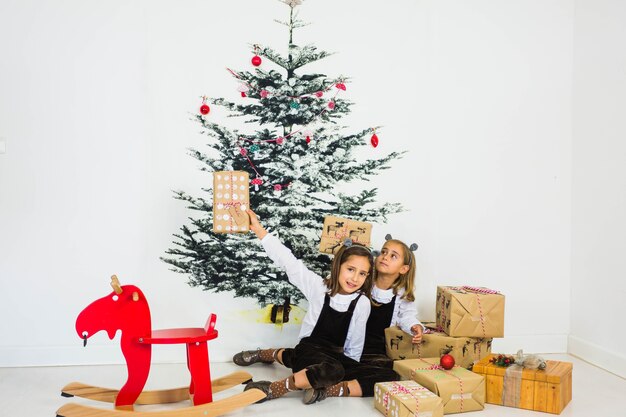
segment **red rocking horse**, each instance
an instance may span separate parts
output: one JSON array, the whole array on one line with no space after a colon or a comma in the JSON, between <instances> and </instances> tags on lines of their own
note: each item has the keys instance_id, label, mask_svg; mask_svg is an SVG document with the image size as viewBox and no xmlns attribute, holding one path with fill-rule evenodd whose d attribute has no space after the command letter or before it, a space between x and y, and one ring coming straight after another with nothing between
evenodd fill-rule
<instances>
[{"instance_id":1,"label":"red rocking horse","mask_svg":"<svg viewBox=\"0 0 626 417\"><path fill-rule=\"evenodd\" d=\"M211 381L207 341L217 338L218 333L215 329L216 314L210 315L204 328L188 328L152 330L150 312L147 300L139 288L132 285L121 286L115 274L111 279L112 293L93 302L80 313L76 322L76 331L86 344L89 337L102 330L106 331L110 339L114 338L117 330L121 330L121 349L126 361L128 376L126 383L120 390L98 387L75 382L67 385L62 389L62 395L68 397L76 396L95 400L115 403L115 409L107 410L74 403L64 405L56 412L59 417L104 417L121 415L171 417L198 416L208 417L220 415L255 402L266 396L262 391L254 389L217 401L212 402L212 394L226 389L251 379L251 375L246 372L236 372ZM149 374L151 359L152 344L186 344L187 365L191 375L190 387L142 392ZM139 412L134 411L134 405L172 403L190 399L194 406L167 411Z\"/></svg>"}]
</instances>

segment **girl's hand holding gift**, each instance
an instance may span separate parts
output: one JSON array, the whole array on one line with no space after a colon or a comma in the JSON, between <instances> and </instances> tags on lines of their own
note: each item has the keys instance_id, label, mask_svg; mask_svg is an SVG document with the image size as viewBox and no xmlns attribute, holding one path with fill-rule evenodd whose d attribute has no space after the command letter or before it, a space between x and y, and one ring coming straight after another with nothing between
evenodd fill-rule
<instances>
[{"instance_id":1,"label":"girl's hand holding gift","mask_svg":"<svg viewBox=\"0 0 626 417\"><path fill-rule=\"evenodd\" d=\"M420 324L416 324L411 327L411 330L413 335L412 342L413 344L417 344L421 343L423 334L423 328Z\"/></svg>"},{"instance_id":2,"label":"girl's hand holding gift","mask_svg":"<svg viewBox=\"0 0 626 417\"><path fill-rule=\"evenodd\" d=\"M250 230L256 234L256 235L259 239L263 239L267 234L268 233L266 229L262 226L258 219L258 216L250 209L246 211L249 216L250 220Z\"/></svg>"}]
</instances>

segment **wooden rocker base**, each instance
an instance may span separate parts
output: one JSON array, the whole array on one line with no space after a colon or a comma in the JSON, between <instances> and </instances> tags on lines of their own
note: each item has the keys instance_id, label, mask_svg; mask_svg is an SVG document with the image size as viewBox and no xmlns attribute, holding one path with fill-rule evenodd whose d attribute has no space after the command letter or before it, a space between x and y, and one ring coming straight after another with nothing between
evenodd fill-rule
<instances>
[{"instance_id":1,"label":"wooden rocker base","mask_svg":"<svg viewBox=\"0 0 626 417\"><path fill-rule=\"evenodd\" d=\"M217 417L236 409L252 404L266 397L265 393L257 389L251 389L224 399L214 401L210 403L189 407L170 410L145 412L113 409L104 409L73 403L66 404L57 410L57 417L120 417L124 416L143 417Z\"/></svg>"},{"instance_id":2,"label":"wooden rocker base","mask_svg":"<svg viewBox=\"0 0 626 417\"><path fill-rule=\"evenodd\" d=\"M63 387L61 395L65 397L73 397L73 396L90 399L103 402L114 403L120 390L89 385L78 382L72 382ZM189 386L177 388L148 391L143 391L135 402L138 405L165 404L180 402L190 399L189 392ZM252 379L252 375L244 371L237 371L211 381L212 392L217 393Z\"/></svg>"}]
</instances>

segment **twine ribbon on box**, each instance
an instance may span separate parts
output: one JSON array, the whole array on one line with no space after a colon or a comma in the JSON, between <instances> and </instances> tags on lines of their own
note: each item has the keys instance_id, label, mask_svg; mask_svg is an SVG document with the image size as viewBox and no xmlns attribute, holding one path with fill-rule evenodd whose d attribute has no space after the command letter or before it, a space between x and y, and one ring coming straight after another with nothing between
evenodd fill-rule
<instances>
[{"instance_id":1,"label":"twine ribbon on box","mask_svg":"<svg viewBox=\"0 0 626 417\"><path fill-rule=\"evenodd\" d=\"M480 321L483 334L483 338L487 338L486 333L484 317L480 296L480 294L489 295L500 294L500 292L498 291L482 287L466 286L462 286L458 287L448 287L449 289L465 293L472 293L476 295ZM441 322L445 324L446 316L444 312L444 299L442 291L441 310L440 316L441 318Z\"/></svg>"},{"instance_id":2,"label":"twine ribbon on box","mask_svg":"<svg viewBox=\"0 0 626 417\"><path fill-rule=\"evenodd\" d=\"M230 189L230 201L224 203L224 206L230 214L229 219L229 223L230 231L234 231L233 230L234 223L233 223L235 215L233 213L230 209L233 208L235 212L240 210L241 202L237 201L234 201L234 196L237 191L233 178L236 174L232 172L228 174Z\"/></svg>"},{"instance_id":3,"label":"twine ribbon on box","mask_svg":"<svg viewBox=\"0 0 626 417\"><path fill-rule=\"evenodd\" d=\"M386 417L389 411L389 400L391 396L396 395L402 393L410 395L415 400L416 406L414 416L417 416L419 412L419 400L415 393L415 392L420 391L428 391L426 388L421 386L408 388L402 385L397 382L391 382L392 387L387 389L387 390L383 395L382 401L385 412Z\"/></svg>"},{"instance_id":4,"label":"twine ribbon on box","mask_svg":"<svg viewBox=\"0 0 626 417\"><path fill-rule=\"evenodd\" d=\"M422 359L418 359L423 362L429 365L429 366L422 368L416 368L411 370L411 378L414 379L417 372L420 371L425 371L438 370L444 373L457 379L459 383L460 404L459 405L460 411L458 412L463 412L464 401L464 397L463 380L457 375L445 369L441 366L436 364L432 364ZM453 368L461 368L455 365Z\"/></svg>"},{"instance_id":5,"label":"twine ribbon on box","mask_svg":"<svg viewBox=\"0 0 626 417\"><path fill-rule=\"evenodd\" d=\"M502 400L502 404L506 406L519 408L520 398L521 398L522 374L524 369L534 370L537 369L542 370L546 368L546 364L545 360L537 355L524 355L523 350L519 349L515 356L515 363L507 367L503 380Z\"/></svg>"}]
</instances>

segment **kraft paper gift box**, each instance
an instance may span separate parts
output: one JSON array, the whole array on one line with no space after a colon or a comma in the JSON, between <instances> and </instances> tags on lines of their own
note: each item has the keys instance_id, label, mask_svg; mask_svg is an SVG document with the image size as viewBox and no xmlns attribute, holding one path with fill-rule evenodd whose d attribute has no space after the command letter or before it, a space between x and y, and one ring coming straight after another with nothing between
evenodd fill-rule
<instances>
[{"instance_id":1,"label":"kraft paper gift box","mask_svg":"<svg viewBox=\"0 0 626 417\"><path fill-rule=\"evenodd\" d=\"M455 366L449 370L442 369L439 365L440 358L411 359L394 361L393 369L400 375L401 379L410 379L427 388L442 399L445 414L475 411L484 409L485 397L485 384L484 377L459 366Z\"/></svg>"},{"instance_id":2,"label":"kraft paper gift box","mask_svg":"<svg viewBox=\"0 0 626 417\"><path fill-rule=\"evenodd\" d=\"M370 223L332 216L325 216L324 221L319 250L320 252L328 254L335 254L347 238L351 239L352 241L363 245L369 247L372 226Z\"/></svg>"},{"instance_id":3,"label":"kraft paper gift box","mask_svg":"<svg viewBox=\"0 0 626 417\"><path fill-rule=\"evenodd\" d=\"M442 332L434 329L434 323L422 323L427 327L421 343L416 345L411 343L412 335L407 334L399 328L395 326L385 329L386 352L388 357L395 360L422 358L425 357L440 357L444 354L449 354L453 356L457 365L465 368L469 368L476 362L486 356L491 352L492 338L481 338L457 337L449 336Z\"/></svg>"},{"instance_id":4,"label":"kraft paper gift box","mask_svg":"<svg viewBox=\"0 0 626 417\"><path fill-rule=\"evenodd\" d=\"M245 233L249 231L249 218L246 211L249 207L249 176L247 172L243 171L219 171L213 173L213 232L218 233Z\"/></svg>"},{"instance_id":5,"label":"kraft paper gift box","mask_svg":"<svg viewBox=\"0 0 626 417\"><path fill-rule=\"evenodd\" d=\"M480 287L464 287L438 286L436 304L436 322L438 327L442 328L444 332L450 336L487 338L504 337L504 312L505 296L495 291Z\"/></svg>"},{"instance_id":6,"label":"kraft paper gift box","mask_svg":"<svg viewBox=\"0 0 626 417\"><path fill-rule=\"evenodd\" d=\"M386 416L393 417L443 417L443 406L441 398L436 395L429 390L412 380L400 381L376 383L374 389L374 404L376 409Z\"/></svg>"},{"instance_id":7,"label":"kraft paper gift box","mask_svg":"<svg viewBox=\"0 0 626 417\"><path fill-rule=\"evenodd\" d=\"M518 365L512 365L508 367L503 367L490 363L491 358L498 355L491 354L474 365L473 371L486 377L486 403L501 405L556 414L560 414L572 397L572 363L546 360L546 368L542 370L532 370L523 368Z\"/></svg>"}]
</instances>

